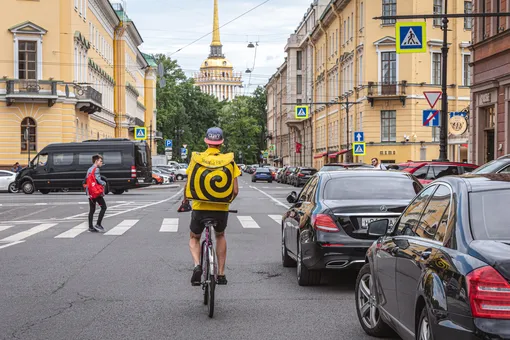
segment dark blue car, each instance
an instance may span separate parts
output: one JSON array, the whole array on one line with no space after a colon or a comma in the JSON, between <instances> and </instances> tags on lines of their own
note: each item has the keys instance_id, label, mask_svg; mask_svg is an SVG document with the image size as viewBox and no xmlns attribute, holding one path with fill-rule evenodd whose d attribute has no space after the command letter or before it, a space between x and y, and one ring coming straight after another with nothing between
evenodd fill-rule
<instances>
[{"instance_id":1,"label":"dark blue car","mask_svg":"<svg viewBox=\"0 0 510 340\"><path fill-rule=\"evenodd\" d=\"M261 181L267 181L268 183L272 183L272 176L271 172L269 168L257 168L255 172L253 173L252 178L252 182Z\"/></svg>"}]
</instances>

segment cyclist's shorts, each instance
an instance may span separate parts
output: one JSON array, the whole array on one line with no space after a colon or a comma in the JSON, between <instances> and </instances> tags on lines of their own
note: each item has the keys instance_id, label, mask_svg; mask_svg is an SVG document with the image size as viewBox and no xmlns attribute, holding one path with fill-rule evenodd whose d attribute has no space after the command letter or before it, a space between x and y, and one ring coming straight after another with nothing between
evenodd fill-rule
<instances>
[{"instance_id":1,"label":"cyclist's shorts","mask_svg":"<svg viewBox=\"0 0 510 340\"><path fill-rule=\"evenodd\" d=\"M205 219L211 218L216 220L218 223L216 227L214 228L216 232L220 233L225 231L227 226L228 216L228 212L216 211L194 210L191 215L191 219L190 228L191 232L198 235L202 234L206 226L201 222Z\"/></svg>"}]
</instances>

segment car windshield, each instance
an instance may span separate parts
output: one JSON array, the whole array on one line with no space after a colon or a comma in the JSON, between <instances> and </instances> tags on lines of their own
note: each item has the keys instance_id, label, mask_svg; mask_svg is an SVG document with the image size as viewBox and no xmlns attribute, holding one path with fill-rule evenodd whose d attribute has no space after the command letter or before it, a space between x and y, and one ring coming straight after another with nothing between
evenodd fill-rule
<instances>
[{"instance_id":1,"label":"car windshield","mask_svg":"<svg viewBox=\"0 0 510 340\"><path fill-rule=\"evenodd\" d=\"M508 160L504 162L500 160L494 160L490 162L489 162L473 171L472 174L485 174L496 173L504 164L508 165Z\"/></svg>"},{"instance_id":2,"label":"car windshield","mask_svg":"<svg viewBox=\"0 0 510 340\"><path fill-rule=\"evenodd\" d=\"M259 173L268 173L270 172L268 168L257 168L256 172Z\"/></svg>"},{"instance_id":3,"label":"car windshield","mask_svg":"<svg viewBox=\"0 0 510 340\"><path fill-rule=\"evenodd\" d=\"M332 179L326 183L324 194L324 199L329 200L343 200L347 199L352 200L383 199L411 199L415 197L417 193L421 190L421 186L412 180L404 177L399 178L393 177L376 176L372 177L365 176L361 177L348 177Z\"/></svg>"},{"instance_id":4,"label":"car windshield","mask_svg":"<svg viewBox=\"0 0 510 340\"><path fill-rule=\"evenodd\" d=\"M508 202L510 202L510 190L495 190L493 191L477 192L469 194L470 214L471 228L474 239L483 240L510 240L510 209L508 209Z\"/></svg>"}]
</instances>

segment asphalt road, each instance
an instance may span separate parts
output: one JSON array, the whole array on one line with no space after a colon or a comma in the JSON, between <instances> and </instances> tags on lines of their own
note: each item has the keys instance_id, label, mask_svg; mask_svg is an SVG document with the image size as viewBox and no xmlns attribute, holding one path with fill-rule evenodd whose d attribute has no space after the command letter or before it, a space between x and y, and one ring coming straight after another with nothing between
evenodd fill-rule
<instances>
[{"instance_id":1,"label":"asphalt road","mask_svg":"<svg viewBox=\"0 0 510 340\"><path fill-rule=\"evenodd\" d=\"M354 285L356 273L343 272L327 275L320 287L298 287L294 268L283 268L281 264L279 216L285 211L285 197L293 188L280 184L252 183L245 173L240 182L240 195L231 207L240 213L230 216L227 232L228 250L227 271L228 285L217 287L215 317L209 320L203 305L201 289L190 285L192 263L188 248L190 213L178 214L176 210L182 196L181 188L143 189L116 196L109 194L106 198L109 209L103 224L108 231L105 235L85 231L88 208L86 197L79 193L40 195L0 194L0 339L123 339L291 339L295 340L324 339L368 339L357 321L354 304ZM241 223L239 217L251 217L255 223Z\"/></svg>"}]
</instances>

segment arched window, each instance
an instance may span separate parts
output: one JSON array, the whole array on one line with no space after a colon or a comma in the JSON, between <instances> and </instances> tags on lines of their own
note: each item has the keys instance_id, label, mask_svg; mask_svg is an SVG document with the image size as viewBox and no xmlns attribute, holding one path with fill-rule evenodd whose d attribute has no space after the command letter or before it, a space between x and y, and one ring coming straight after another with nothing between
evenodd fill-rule
<instances>
[{"instance_id":1,"label":"arched window","mask_svg":"<svg viewBox=\"0 0 510 340\"><path fill-rule=\"evenodd\" d=\"M36 124L34 119L27 117L22 121L21 126L21 152L36 151Z\"/></svg>"}]
</instances>

